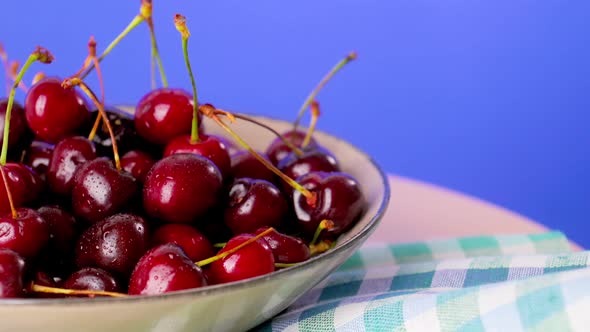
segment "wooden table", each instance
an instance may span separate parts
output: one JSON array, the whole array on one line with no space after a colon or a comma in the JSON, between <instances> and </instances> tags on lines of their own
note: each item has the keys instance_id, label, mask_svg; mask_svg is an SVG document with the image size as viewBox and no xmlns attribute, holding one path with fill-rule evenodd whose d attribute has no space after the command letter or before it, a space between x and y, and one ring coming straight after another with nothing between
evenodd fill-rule
<instances>
[{"instance_id":1,"label":"wooden table","mask_svg":"<svg viewBox=\"0 0 590 332\"><path fill-rule=\"evenodd\" d=\"M546 227L527 218L505 209L469 196L450 190L407 178L396 176L389 176L389 181L391 188L391 198L388 210L376 231L367 242L367 244L382 242L396 243L420 241L465 236L538 233L549 231ZM582 250L578 245L572 243L573 250Z\"/></svg>"}]
</instances>

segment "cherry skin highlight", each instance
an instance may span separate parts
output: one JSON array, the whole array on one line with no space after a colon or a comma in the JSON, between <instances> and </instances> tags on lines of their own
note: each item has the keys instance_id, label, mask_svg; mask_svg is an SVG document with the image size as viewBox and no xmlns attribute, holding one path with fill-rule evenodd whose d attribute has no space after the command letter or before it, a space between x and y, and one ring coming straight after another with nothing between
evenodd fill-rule
<instances>
[{"instance_id":1,"label":"cherry skin highlight","mask_svg":"<svg viewBox=\"0 0 590 332\"><path fill-rule=\"evenodd\" d=\"M185 135L177 137L168 143L164 152L164 156L168 156L174 154L190 153L200 155L212 161L219 169L223 178L227 178L231 168L231 162L228 150L223 141L214 136L201 134L199 142L192 143L190 135Z\"/></svg>"},{"instance_id":2,"label":"cherry skin highlight","mask_svg":"<svg viewBox=\"0 0 590 332\"><path fill-rule=\"evenodd\" d=\"M73 184L74 175L81 165L97 157L94 144L84 137L76 136L64 139L55 146L49 165L46 176L49 189L54 193L62 195L70 194Z\"/></svg>"},{"instance_id":3,"label":"cherry skin highlight","mask_svg":"<svg viewBox=\"0 0 590 332\"><path fill-rule=\"evenodd\" d=\"M9 214L0 217L0 248L13 250L25 258L33 258L39 254L49 240L49 228L47 224L37 211L27 208L18 208L16 211L16 219Z\"/></svg>"},{"instance_id":4,"label":"cherry skin highlight","mask_svg":"<svg viewBox=\"0 0 590 332\"><path fill-rule=\"evenodd\" d=\"M104 270L90 267L81 269L75 272L66 279L62 288L80 290L104 291L113 292L121 292L122 288L119 283L111 274Z\"/></svg>"},{"instance_id":5,"label":"cherry skin highlight","mask_svg":"<svg viewBox=\"0 0 590 332\"><path fill-rule=\"evenodd\" d=\"M268 243L272 250L276 263L282 263L289 264L301 262L308 260L311 256L311 253L309 248L302 239L284 234L274 230L262 238ZM256 235L268 230L264 227L259 229L255 233Z\"/></svg>"},{"instance_id":6,"label":"cherry skin highlight","mask_svg":"<svg viewBox=\"0 0 590 332\"><path fill-rule=\"evenodd\" d=\"M157 245L169 243L173 243L179 245L191 261L196 262L210 257L214 255L213 247L210 242L202 233L192 226L184 224L165 224L158 228L152 235L152 244Z\"/></svg>"},{"instance_id":7,"label":"cherry skin highlight","mask_svg":"<svg viewBox=\"0 0 590 332\"><path fill-rule=\"evenodd\" d=\"M56 143L65 138L74 135L77 131L88 119L90 114L87 107L86 102L78 91L74 88L62 88L62 81L56 78L44 78L31 87L27 94L25 102L25 112L27 123L37 138L50 143Z\"/></svg>"}]
</instances>

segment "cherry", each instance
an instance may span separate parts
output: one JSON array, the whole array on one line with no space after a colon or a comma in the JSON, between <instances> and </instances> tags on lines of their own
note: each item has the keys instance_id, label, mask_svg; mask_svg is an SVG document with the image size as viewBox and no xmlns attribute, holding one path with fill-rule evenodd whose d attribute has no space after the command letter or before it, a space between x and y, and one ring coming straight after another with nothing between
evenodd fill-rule
<instances>
[{"instance_id":1,"label":"cherry","mask_svg":"<svg viewBox=\"0 0 590 332\"><path fill-rule=\"evenodd\" d=\"M160 245L149 250L139 261L135 267L130 278L128 294L133 295L155 295L180 290L197 288L207 285L202 269L196 265L186 255L178 245L170 243Z\"/></svg>"},{"instance_id":2,"label":"cherry","mask_svg":"<svg viewBox=\"0 0 590 332\"><path fill-rule=\"evenodd\" d=\"M39 213L34 210L27 208L19 208L15 210L15 216L8 214L0 217L0 249L10 249L16 252L26 258L33 258L39 254L49 240L49 228L46 222Z\"/></svg>"},{"instance_id":3,"label":"cherry","mask_svg":"<svg viewBox=\"0 0 590 332\"><path fill-rule=\"evenodd\" d=\"M274 173L264 166L249 152L245 150L241 150L231 156L231 168L232 166L231 174L234 179L243 178L249 178L265 180L275 184L277 183L277 178ZM269 161L271 160L264 154L260 153L261 157L262 157Z\"/></svg>"},{"instance_id":4,"label":"cherry","mask_svg":"<svg viewBox=\"0 0 590 332\"><path fill-rule=\"evenodd\" d=\"M165 224L157 229L152 236L152 244L156 245L168 243L178 244L192 261L199 261L205 259L214 255L213 247L207 238L200 232L196 229L186 224Z\"/></svg>"},{"instance_id":5,"label":"cherry","mask_svg":"<svg viewBox=\"0 0 590 332\"><path fill-rule=\"evenodd\" d=\"M298 178L298 182L310 191L315 193L317 200L315 206L311 207L307 202L307 199L299 191L293 191L292 202L300 228L309 236L313 235L322 220L331 220L335 226L326 231L322 236L335 236L340 234L349 229L362 213L366 207L366 202L358 182L352 176L345 173L337 172L313 172Z\"/></svg>"},{"instance_id":6,"label":"cherry","mask_svg":"<svg viewBox=\"0 0 590 332\"><path fill-rule=\"evenodd\" d=\"M334 155L324 148L317 145L312 147L308 146L303 149L303 154L299 156L293 152L290 153L286 156L278 163L277 167L288 176L294 179L296 179L311 172L321 171L326 172L335 172L340 171L338 163Z\"/></svg>"},{"instance_id":7,"label":"cherry","mask_svg":"<svg viewBox=\"0 0 590 332\"><path fill-rule=\"evenodd\" d=\"M259 276L273 272L275 268L275 263L273 253L271 248L266 241L262 239L258 239L237 251L219 260L215 261L210 264L208 276L217 284L231 282ZM254 237L252 234L240 234L231 239L218 254L225 252Z\"/></svg>"},{"instance_id":8,"label":"cherry","mask_svg":"<svg viewBox=\"0 0 590 332\"><path fill-rule=\"evenodd\" d=\"M292 152L292 149L287 146L283 141L276 137L271 143L267 149L266 154L271 162L275 165L279 165L277 164L290 153ZM300 131L295 131L291 130L293 131L288 131L282 134L283 138L287 140L293 144L296 148L301 148L306 136L306 132ZM308 145L310 147L316 146L317 142L312 138Z\"/></svg>"},{"instance_id":9,"label":"cherry","mask_svg":"<svg viewBox=\"0 0 590 332\"><path fill-rule=\"evenodd\" d=\"M25 113L28 124L31 129L39 139L52 143L56 143L65 138L74 134L87 120L89 116L89 112L85 101L81 95L73 88L66 88L62 87L62 80L55 78L44 78L31 87L27 94L25 102Z\"/></svg>"},{"instance_id":10,"label":"cherry","mask_svg":"<svg viewBox=\"0 0 590 332\"><path fill-rule=\"evenodd\" d=\"M311 257L311 253L309 248L302 239L284 234L280 233L274 230L262 238L268 243L272 250L276 264L277 263L291 264L305 261ZM268 229L264 227L257 230L254 234L260 234Z\"/></svg>"},{"instance_id":11,"label":"cherry","mask_svg":"<svg viewBox=\"0 0 590 332\"><path fill-rule=\"evenodd\" d=\"M23 107L17 103L13 103L12 110L10 120L9 141L8 143L9 149L17 146L21 139L24 137L28 130L25 114ZM8 100L4 99L0 99L0 142L2 142L4 134L6 109L8 104Z\"/></svg>"},{"instance_id":12,"label":"cherry","mask_svg":"<svg viewBox=\"0 0 590 332\"><path fill-rule=\"evenodd\" d=\"M11 250L5 249L0 249L0 298L18 298L24 296L23 277L25 266L25 262L19 254Z\"/></svg>"},{"instance_id":13,"label":"cherry","mask_svg":"<svg viewBox=\"0 0 590 332\"><path fill-rule=\"evenodd\" d=\"M184 135L177 137L168 143L164 151L164 156L168 156L173 154L190 153L200 155L209 159L219 168L223 178L226 178L229 174L231 167L231 162L228 150L227 149L222 140L214 136L201 134L197 142L192 142L190 135Z\"/></svg>"},{"instance_id":14,"label":"cherry","mask_svg":"<svg viewBox=\"0 0 590 332\"><path fill-rule=\"evenodd\" d=\"M121 159L121 168L131 174L134 178L143 183L147 174L155 162L152 157L148 154L140 150L131 150L124 155Z\"/></svg>"},{"instance_id":15,"label":"cherry","mask_svg":"<svg viewBox=\"0 0 590 332\"><path fill-rule=\"evenodd\" d=\"M54 145L45 142L34 140L30 145L24 152L24 158L23 163L27 166L33 169L38 175L43 175L47 172L54 148Z\"/></svg>"},{"instance_id":16,"label":"cherry","mask_svg":"<svg viewBox=\"0 0 590 332\"><path fill-rule=\"evenodd\" d=\"M265 226L275 227L280 225L284 217L288 211L288 205L286 200L279 190L271 183L267 181L248 178L242 178L234 181L229 190L229 196L228 205L224 212L224 223L231 229L234 234L248 233L253 232L259 228Z\"/></svg>"},{"instance_id":17,"label":"cherry","mask_svg":"<svg viewBox=\"0 0 590 332\"><path fill-rule=\"evenodd\" d=\"M101 291L116 292L120 292L122 288L117 281L111 274L104 270L97 268L89 267L91 268L84 268L75 272L65 280L63 287L68 289L85 290Z\"/></svg>"},{"instance_id":18,"label":"cherry","mask_svg":"<svg viewBox=\"0 0 590 332\"><path fill-rule=\"evenodd\" d=\"M43 286L52 287L58 287L64 282L61 278L53 276L52 274L45 271L36 271L32 279L34 284ZM39 293L31 292L26 294L29 296L39 298L63 298L62 295L57 294ZM24 291L31 291L28 288Z\"/></svg>"},{"instance_id":19,"label":"cherry","mask_svg":"<svg viewBox=\"0 0 590 332\"><path fill-rule=\"evenodd\" d=\"M59 206L53 205L41 206L37 211L47 224L49 229L49 240L47 250L52 252L57 256L64 256L69 254L73 250L76 233L76 229L77 225L76 220L72 215Z\"/></svg>"},{"instance_id":20,"label":"cherry","mask_svg":"<svg viewBox=\"0 0 590 332\"><path fill-rule=\"evenodd\" d=\"M219 170L212 161L204 157L192 154L174 154L156 162L146 177L143 192L143 205L146 213L152 217L170 223L189 223L194 221L198 218L204 216L206 212L216 204L222 187L222 176Z\"/></svg>"},{"instance_id":21,"label":"cherry","mask_svg":"<svg viewBox=\"0 0 590 332\"><path fill-rule=\"evenodd\" d=\"M62 140L56 145L51 158L47 172L47 183L51 191L58 194L65 195L70 193L73 186L73 181L74 175L80 166L85 163L96 158L96 151L93 143L84 137L74 136Z\"/></svg>"},{"instance_id":22,"label":"cherry","mask_svg":"<svg viewBox=\"0 0 590 332\"><path fill-rule=\"evenodd\" d=\"M149 235L147 230L146 223L141 217L131 214L116 214L100 221L94 224L84 231L79 238L75 250L76 265L81 268L86 267L97 267L116 274L123 277L129 276L139 258L144 254L148 247L149 243Z\"/></svg>"},{"instance_id":23,"label":"cherry","mask_svg":"<svg viewBox=\"0 0 590 332\"><path fill-rule=\"evenodd\" d=\"M137 147L141 147L147 150L158 150L157 147L143 140L136 132L133 115L113 107L107 107L105 111L112 127L114 136L118 144L119 152L123 154ZM101 119L101 125L99 125L94 136L93 134L92 140L96 147L98 156L111 156L113 152L111 137L107 127ZM92 125L99 114L99 111L95 109L91 113ZM80 134L87 134L92 130L86 126Z\"/></svg>"},{"instance_id":24,"label":"cherry","mask_svg":"<svg viewBox=\"0 0 590 332\"><path fill-rule=\"evenodd\" d=\"M190 133L193 110L192 97L188 92L178 89L162 88L151 91L140 100L136 108L135 115L135 126L138 133L145 139L153 143L164 145L176 137Z\"/></svg>"},{"instance_id":25,"label":"cherry","mask_svg":"<svg viewBox=\"0 0 590 332\"><path fill-rule=\"evenodd\" d=\"M130 204L130 203L136 195L138 188L136 179L128 173L119 171L115 168L112 161L106 157L101 157L88 162L80 166L74 177L72 192L72 207L75 215L91 222L95 222L120 211Z\"/></svg>"},{"instance_id":26,"label":"cherry","mask_svg":"<svg viewBox=\"0 0 590 332\"><path fill-rule=\"evenodd\" d=\"M8 163L4 166L7 173L10 185L10 189L16 206L22 206L16 202L22 201L22 205L31 203L37 200L44 187L44 181L31 169L21 164ZM0 194L1 197L6 194Z\"/></svg>"}]
</instances>

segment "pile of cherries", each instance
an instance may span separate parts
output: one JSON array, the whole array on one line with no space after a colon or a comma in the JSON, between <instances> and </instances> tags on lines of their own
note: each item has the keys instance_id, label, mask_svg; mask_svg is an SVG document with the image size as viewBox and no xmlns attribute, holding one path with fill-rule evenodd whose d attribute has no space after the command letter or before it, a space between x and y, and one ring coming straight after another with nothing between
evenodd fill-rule
<instances>
[{"instance_id":1,"label":"pile of cherries","mask_svg":"<svg viewBox=\"0 0 590 332\"><path fill-rule=\"evenodd\" d=\"M0 297L37 297L150 295L236 281L263 275L307 260L314 255L330 249L339 235L351 228L365 210L366 202L357 179L341 171L335 156L312 137L313 126L307 132L296 129L280 134L263 153L254 151L230 129L232 121L256 121L245 116L221 111L209 104L197 104L196 95L182 89L158 88L151 90L139 101L133 114L89 101L80 86L69 86L57 78L42 78L28 89L23 106L16 101L11 106L9 124L0 126L9 130L2 143L7 147L8 159L0 168ZM205 115L237 138L238 146L227 138L209 134L202 124ZM0 119L6 120L8 99L0 99ZM317 104L312 104L312 115L317 121ZM260 130L272 129L260 123Z\"/></svg>"}]
</instances>

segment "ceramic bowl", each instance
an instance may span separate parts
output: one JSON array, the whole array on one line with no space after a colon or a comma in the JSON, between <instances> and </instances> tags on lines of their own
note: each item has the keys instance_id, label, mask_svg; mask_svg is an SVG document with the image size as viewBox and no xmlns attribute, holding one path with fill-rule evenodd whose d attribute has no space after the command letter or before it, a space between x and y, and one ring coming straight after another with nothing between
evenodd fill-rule
<instances>
[{"instance_id":1,"label":"ceramic bowl","mask_svg":"<svg viewBox=\"0 0 590 332\"><path fill-rule=\"evenodd\" d=\"M356 251L376 228L388 205L389 193L388 181L384 173L369 156L342 139L318 131L313 137L333 152L339 160L343 171L348 172L358 179L368 202L368 209L360 221L339 239L336 247L301 264L263 276L232 283L154 296L115 298L33 299L0 300L0 331L89 332L94 331L150 331L154 332L201 331L245 331L269 319L283 310L332 272ZM231 126L256 149L264 150L273 138L272 134L249 123L238 121ZM283 121L256 117L281 132L291 129L291 125ZM206 121L205 127L209 133L227 136L215 124Z\"/></svg>"}]
</instances>

